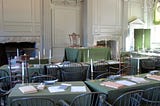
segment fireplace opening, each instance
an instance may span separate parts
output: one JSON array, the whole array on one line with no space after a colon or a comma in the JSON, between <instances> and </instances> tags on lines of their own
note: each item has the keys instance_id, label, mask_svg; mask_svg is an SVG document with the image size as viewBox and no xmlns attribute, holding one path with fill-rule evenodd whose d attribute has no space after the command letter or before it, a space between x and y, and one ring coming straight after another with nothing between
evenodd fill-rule
<instances>
[{"instance_id":1,"label":"fireplace opening","mask_svg":"<svg viewBox=\"0 0 160 106\"><path fill-rule=\"evenodd\" d=\"M30 56L31 57L35 57L35 51L36 53L35 49L36 51L35 46L35 42L7 42L9 43L5 43L5 48L7 55L7 57L11 57L12 58L17 55L17 49L19 54L19 55L23 55L26 54Z\"/></svg>"},{"instance_id":2,"label":"fireplace opening","mask_svg":"<svg viewBox=\"0 0 160 106\"><path fill-rule=\"evenodd\" d=\"M17 56L17 49L19 52L18 51L19 55L27 54L28 55L31 57L35 57L36 53L36 43L34 42L8 42L6 43L0 43L0 47L1 51L0 56L0 66L6 64L8 64L8 58L15 58L13 57Z\"/></svg>"}]
</instances>

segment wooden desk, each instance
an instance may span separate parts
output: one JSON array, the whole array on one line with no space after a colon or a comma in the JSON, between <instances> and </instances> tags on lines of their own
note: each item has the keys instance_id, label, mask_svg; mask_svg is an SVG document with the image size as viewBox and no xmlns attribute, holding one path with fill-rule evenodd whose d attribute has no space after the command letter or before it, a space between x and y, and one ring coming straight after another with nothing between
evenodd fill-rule
<instances>
[{"instance_id":1,"label":"wooden desk","mask_svg":"<svg viewBox=\"0 0 160 106\"><path fill-rule=\"evenodd\" d=\"M111 59L111 52L110 48L102 47L93 47L89 48L85 47L80 47L76 48L65 48L64 61L79 62L86 62L90 61L91 58L93 61L97 61L102 59L109 60Z\"/></svg>"},{"instance_id":2,"label":"wooden desk","mask_svg":"<svg viewBox=\"0 0 160 106\"><path fill-rule=\"evenodd\" d=\"M101 82L102 84L102 81L100 80L95 80L85 81L85 82L92 91L103 92L108 94L108 99L111 104L118 96L119 96L125 92L131 91L132 90L136 90L140 89L143 90L147 88L155 86L159 86L160 85L160 81L153 80L147 79L145 79L149 82L142 83L138 83L135 85L130 86L126 86L122 88L117 89L113 88L100 85ZM142 74L138 77L143 77L146 75ZM125 78L120 78L123 79L128 80ZM105 81L107 81L106 79ZM115 79L114 81L116 81Z\"/></svg>"},{"instance_id":3,"label":"wooden desk","mask_svg":"<svg viewBox=\"0 0 160 106\"><path fill-rule=\"evenodd\" d=\"M61 99L66 100L64 101L70 102L74 99L73 98L80 94L90 92L90 91L87 86L86 86L84 82L80 81L76 81L74 82L66 82L64 83L71 84L73 86L85 86L86 88L86 92L71 92L71 87L67 88L66 90L62 92L58 92L50 93L48 89L46 88L43 90L39 90L38 92L30 94L24 94L18 89L20 86L24 86L25 85L18 84L14 87L8 97L8 100L10 104L12 100L17 98L28 97L47 97L53 99L55 102L56 103ZM57 82L57 83L53 85L49 85L46 87L52 86L56 86L61 84L63 82ZM36 84L32 84L34 83L30 84L36 87L38 85Z\"/></svg>"},{"instance_id":4,"label":"wooden desk","mask_svg":"<svg viewBox=\"0 0 160 106\"><path fill-rule=\"evenodd\" d=\"M141 72L141 70L140 61L144 59L148 59L150 57L132 57L131 60L131 66L136 68L133 68L136 70L132 70L133 74L140 74Z\"/></svg>"},{"instance_id":5,"label":"wooden desk","mask_svg":"<svg viewBox=\"0 0 160 106\"><path fill-rule=\"evenodd\" d=\"M28 63L31 64L39 64L39 59L36 58L36 59L29 60ZM49 63L49 59L45 58L47 59L40 59L40 64L48 64Z\"/></svg>"},{"instance_id":6,"label":"wooden desk","mask_svg":"<svg viewBox=\"0 0 160 106\"><path fill-rule=\"evenodd\" d=\"M44 71L44 65L42 65L39 67L38 63L36 67L34 66L33 65L28 68L29 77L29 81L33 75L36 74L42 74ZM9 70L8 65L4 65L0 67L0 69L5 70L9 73Z\"/></svg>"}]
</instances>

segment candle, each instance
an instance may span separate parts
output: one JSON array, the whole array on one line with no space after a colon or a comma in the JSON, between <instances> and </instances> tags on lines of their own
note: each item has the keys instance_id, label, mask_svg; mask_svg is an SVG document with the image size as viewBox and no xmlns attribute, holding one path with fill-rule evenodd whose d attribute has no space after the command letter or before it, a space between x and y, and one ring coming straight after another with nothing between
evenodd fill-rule
<instances>
[{"instance_id":1,"label":"candle","mask_svg":"<svg viewBox=\"0 0 160 106\"><path fill-rule=\"evenodd\" d=\"M45 58L45 47L43 50L43 55Z\"/></svg>"},{"instance_id":2,"label":"candle","mask_svg":"<svg viewBox=\"0 0 160 106\"><path fill-rule=\"evenodd\" d=\"M51 52L51 48L49 51L49 64L51 64L51 57L52 59Z\"/></svg>"},{"instance_id":3,"label":"candle","mask_svg":"<svg viewBox=\"0 0 160 106\"><path fill-rule=\"evenodd\" d=\"M89 59L90 53L89 54L89 50L88 48L87 55L88 60Z\"/></svg>"},{"instance_id":4,"label":"candle","mask_svg":"<svg viewBox=\"0 0 160 106\"><path fill-rule=\"evenodd\" d=\"M91 58L91 79L93 79L93 62Z\"/></svg>"},{"instance_id":5,"label":"candle","mask_svg":"<svg viewBox=\"0 0 160 106\"><path fill-rule=\"evenodd\" d=\"M93 72L93 62L91 58L91 72Z\"/></svg>"},{"instance_id":6,"label":"candle","mask_svg":"<svg viewBox=\"0 0 160 106\"><path fill-rule=\"evenodd\" d=\"M17 57L19 57L19 51L17 47Z\"/></svg>"},{"instance_id":7,"label":"candle","mask_svg":"<svg viewBox=\"0 0 160 106\"><path fill-rule=\"evenodd\" d=\"M40 61L40 50L38 54L38 58Z\"/></svg>"},{"instance_id":8,"label":"candle","mask_svg":"<svg viewBox=\"0 0 160 106\"><path fill-rule=\"evenodd\" d=\"M39 62L39 66L40 64L40 52L39 50L38 56Z\"/></svg>"},{"instance_id":9,"label":"candle","mask_svg":"<svg viewBox=\"0 0 160 106\"><path fill-rule=\"evenodd\" d=\"M22 62L22 84L24 84L24 62Z\"/></svg>"},{"instance_id":10,"label":"candle","mask_svg":"<svg viewBox=\"0 0 160 106\"><path fill-rule=\"evenodd\" d=\"M140 65L140 59L138 57L137 69L137 74L139 75L140 68L139 63Z\"/></svg>"},{"instance_id":11,"label":"candle","mask_svg":"<svg viewBox=\"0 0 160 106\"><path fill-rule=\"evenodd\" d=\"M50 60L52 56L51 55L51 48L49 51L49 58Z\"/></svg>"}]
</instances>

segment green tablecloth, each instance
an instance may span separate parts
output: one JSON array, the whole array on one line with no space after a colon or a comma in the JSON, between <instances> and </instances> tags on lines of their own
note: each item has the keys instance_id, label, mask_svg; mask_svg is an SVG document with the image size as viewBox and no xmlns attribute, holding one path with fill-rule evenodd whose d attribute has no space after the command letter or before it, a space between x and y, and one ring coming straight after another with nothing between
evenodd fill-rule
<instances>
[{"instance_id":1,"label":"green tablecloth","mask_svg":"<svg viewBox=\"0 0 160 106\"><path fill-rule=\"evenodd\" d=\"M39 64L39 59L32 59L34 60L29 60L28 63L31 64ZM40 59L40 64L48 64L49 62L49 60L47 59Z\"/></svg>"},{"instance_id":2,"label":"green tablecloth","mask_svg":"<svg viewBox=\"0 0 160 106\"><path fill-rule=\"evenodd\" d=\"M53 99L55 102L56 103L61 99L66 100L64 101L70 102L72 101L74 97L83 93L90 92L90 91L86 85L85 84L84 82L80 81L76 81L74 82L66 82L64 83L71 84L73 86L86 86L86 91L87 92L71 92L71 87L67 88L64 92L58 92L50 93L48 89L46 88L44 90L40 90L36 93L28 94L24 94L18 89L20 86L24 86L25 85L18 84L14 87L8 97L9 104L13 99L17 98L28 97L47 97ZM47 87L52 86L60 85L62 83L60 82L55 83L57 84L52 85L48 85ZM38 85L34 84L30 84L36 87Z\"/></svg>"},{"instance_id":3,"label":"green tablecloth","mask_svg":"<svg viewBox=\"0 0 160 106\"><path fill-rule=\"evenodd\" d=\"M142 83L137 83L136 85L130 86L126 86L123 88L121 88L117 89L104 86L103 86L99 84L103 82L99 80L95 80L85 81L85 82L92 91L94 91L103 92L108 94L108 99L111 104L118 96L119 96L125 92L129 91L134 90L142 89L143 90L147 88L160 85L160 81L151 80L147 79L145 79L149 81L148 82ZM143 76L145 75L140 75Z\"/></svg>"},{"instance_id":4,"label":"green tablecloth","mask_svg":"<svg viewBox=\"0 0 160 106\"><path fill-rule=\"evenodd\" d=\"M142 73L141 70L142 72L141 67L141 63L140 65L141 61L141 60L146 59L148 59L148 57L132 57L131 60L131 66L135 68L132 68L132 72L134 72L131 74L137 74L139 73L137 72Z\"/></svg>"},{"instance_id":5,"label":"green tablecloth","mask_svg":"<svg viewBox=\"0 0 160 106\"><path fill-rule=\"evenodd\" d=\"M65 50L64 61L79 62L86 62L90 60L91 58L93 61L97 61L102 59L109 60L111 59L111 53L110 48L102 47L85 48L82 47L80 48L65 48Z\"/></svg>"}]
</instances>

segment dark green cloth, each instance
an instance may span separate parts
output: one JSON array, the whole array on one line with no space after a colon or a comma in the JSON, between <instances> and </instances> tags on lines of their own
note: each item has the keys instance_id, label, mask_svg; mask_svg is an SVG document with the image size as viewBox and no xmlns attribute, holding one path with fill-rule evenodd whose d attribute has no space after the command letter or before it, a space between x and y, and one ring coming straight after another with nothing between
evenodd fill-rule
<instances>
[{"instance_id":1,"label":"dark green cloth","mask_svg":"<svg viewBox=\"0 0 160 106\"><path fill-rule=\"evenodd\" d=\"M29 60L28 63L31 64L39 64L39 59L32 59L34 60ZM40 59L40 64L48 64L49 62L49 60L47 59Z\"/></svg>"},{"instance_id":2,"label":"dark green cloth","mask_svg":"<svg viewBox=\"0 0 160 106\"><path fill-rule=\"evenodd\" d=\"M146 49L150 49L150 35L151 29L135 29L134 32L134 38L135 40L134 45L135 43L134 48L135 46L134 50L138 51L139 50ZM144 49L143 46L143 40L144 42Z\"/></svg>"},{"instance_id":3,"label":"dark green cloth","mask_svg":"<svg viewBox=\"0 0 160 106\"><path fill-rule=\"evenodd\" d=\"M85 82L92 91L94 91L103 92L108 94L108 99L111 104L118 96L119 96L125 92L127 92L133 90L139 90L139 89L143 90L147 88L160 85L160 81L158 81L146 79L146 80L150 81L146 83L137 83L136 85L130 86L126 86L123 88L121 88L117 89L104 86L103 86L99 84L103 82L100 80L95 80L85 81ZM144 75L140 75L143 76L144 78Z\"/></svg>"},{"instance_id":4,"label":"dark green cloth","mask_svg":"<svg viewBox=\"0 0 160 106\"><path fill-rule=\"evenodd\" d=\"M99 47L87 48L82 47L78 48L65 48L65 50L64 61L79 62L86 62L90 60L91 58L93 61L97 61L102 59L109 60L111 59L111 53L110 48L103 47Z\"/></svg>"},{"instance_id":5,"label":"dark green cloth","mask_svg":"<svg viewBox=\"0 0 160 106\"><path fill-rule=\"evenodd\" d=\"M44 70L44 65L39 66L41 67L37 66L36 67L32 65L28 68L29 78L29 82L32 77L33 76L38 74L42 74ZM0 67L0 69L7 70L5 71L9 72L9 68L8 65L4 65ZM26 73L25 72L25 74L26 74Z\"/></svg>"},{"instance_id":6,"label":"dark green cloth","mask_svg":"<svg viewBox=\"0 0 160 106\"><path fill-rule=\"evenodd\" d=\"M81 95L79 94L90 92L89 88L87 87L84 82L80 81L76 81L74 82L57 82L56 84L52 85L47 85L45 89L44 90L40 90L36 93L28 94L23 94L19 89L20 86L24 86L25 85L18 84L14 87L8 97L9 104L10 103L11 103L12 100L17 98L28 97L47 97L53 99L55 102L56 103L61 99L62 99L70 103L73 99L75 97L78 95ZM71 87L69 87L63 92L58 92L50 93L48 89L46 89L50 86L57 86L61 84L61 83L65 83L70 84L73 86L86 86L86 91L87 92L71 92ZM38 84L29 84L35 86L36 88Z\"/></svg>"},{"instance_id":7,"label":"dark green cloth","mask_svg":"<svg viewBox=\"0 0 160 106\"><path fill-rule=\"evenodd\" d=\"M131 66L135 68L132 68L132 72L131 70L132 74L133 75L138 74L138 60L139 62L139 72L141 75L142 71L141 64L141 60L144 60L149 58L147 57L135 57L131 58Z\"/></svg>"}]
</instances>

